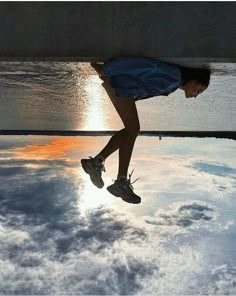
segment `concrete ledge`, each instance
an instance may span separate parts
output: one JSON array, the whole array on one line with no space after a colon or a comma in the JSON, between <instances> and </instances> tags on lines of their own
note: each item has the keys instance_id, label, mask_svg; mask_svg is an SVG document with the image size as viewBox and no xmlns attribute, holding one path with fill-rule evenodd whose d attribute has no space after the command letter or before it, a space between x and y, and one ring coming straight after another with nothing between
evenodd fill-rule
<instances>
[{"instance_id":1,"label":"concrete ledge","mask_svg":"<svg viewBox=\"0 0 236 296\"><path fill-rule=\"evenodd\" d=\"M182 57L197 58L225 58L236 59L236 44L235 40L236 24L236 2L33 2L0 2L0 55L3 59L10 58L39 58L50 57L50 59L62 57L90 61L94 56L94 60L103 60L112 56L129 55L148 56L160 58L178 58Z\"/></svg>"},{"instance_id":2,"label":"concrete ledge","mask_svg":"<svg viewBox=\"0 0 236 296\"><path fill-rule=\"evenodd\" d=\"M60 56L62 57L42 56L24 56L26 57L16 56L12 57L6 56L0 56L0 62L55 62L79 62L83 63L98 62L103 62L112 57L110 56L105 56L101 57L97 56L79 57L79 56L72 57ZM195 64L218 63L236 63L236 57L229 58L225 57L218 57L220 58L214 57L200 57L202 58L195 57L189 58L181 57L171 58L155 57L163 61L174 63L187 64ZM120 55L123 56L125 55Z\"/></svg>"}]
</instances>

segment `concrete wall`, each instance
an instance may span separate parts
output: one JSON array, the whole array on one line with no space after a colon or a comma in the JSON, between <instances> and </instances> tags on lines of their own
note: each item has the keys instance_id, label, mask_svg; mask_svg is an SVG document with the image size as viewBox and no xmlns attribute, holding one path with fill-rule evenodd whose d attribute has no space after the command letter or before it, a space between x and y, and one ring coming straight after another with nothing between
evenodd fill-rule
<instances>
[{"instance_id":1,"label":"concrete wall","mask_svg":"<svg viewBox=\"0 0 236 296\"><path fill-rule=\"evenodd\" d=\"M214 60L221 58L236 59L236 2L13 2L0 2L0 59L22 57L72 57L83 60L90 60L95 57L102 60L108 57L119 55L142 55L163 58L210 58Z\"/></svg>"}]
</instances>

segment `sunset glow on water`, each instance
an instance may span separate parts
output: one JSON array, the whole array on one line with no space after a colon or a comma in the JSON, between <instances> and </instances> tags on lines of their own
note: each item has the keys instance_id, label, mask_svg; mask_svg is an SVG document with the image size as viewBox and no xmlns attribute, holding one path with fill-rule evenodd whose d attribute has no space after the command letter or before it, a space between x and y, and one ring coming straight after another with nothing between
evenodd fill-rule
<instances>
[{"instance_id":1,"label":"sunset glow on water","mask_svg":"<svg viewBox=\"0 0 236 296\"><path fill-rule=\"evenodd\" d=\"M92 70L88 63L49 63L45 62L13 63L0 62L0 97L1 101L0 110L0 129L23 130L115 130L123 128L122 123L102 85L102 81ZM231 131L236 129L236 118L235 114L236 106L235 96L236 90L236 79L235 72L229 71L221 75L219 71L217 76L213 73L208 89L195 99L186 99L183 91L179 89L167 97L161 96L139 101L136 103L140 121L141 130L184 131Z\"/></svg>"}]
</instances>

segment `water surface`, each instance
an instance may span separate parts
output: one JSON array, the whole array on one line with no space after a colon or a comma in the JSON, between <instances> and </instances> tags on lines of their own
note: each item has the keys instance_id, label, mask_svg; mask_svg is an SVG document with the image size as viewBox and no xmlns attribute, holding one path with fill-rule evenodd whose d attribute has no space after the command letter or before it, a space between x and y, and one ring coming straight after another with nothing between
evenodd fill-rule
<instances>
[{"instance_id":1,"label":"water surface","mask_svg":"<svg viewBox=\"0 0 236 296\"><path fill-rule=\"evenodd\" d=\"M62 62L0 62L0 129L27 130L116 130L124 127L105 91L101 85L101 81L98 76L94 74L88 63ZM231 131L236 129L236 79L235 72L230 70L232 65L227 63L228 73L222 65L221 70L213 74L208 90L195 99L186 99L182 90L178 90L167 97L160 96L137 102L137 107L140 119L141 130L151 130L174 131L178 130L187 131L195 130L204 131Z\"/></svg>"}]
</instances>

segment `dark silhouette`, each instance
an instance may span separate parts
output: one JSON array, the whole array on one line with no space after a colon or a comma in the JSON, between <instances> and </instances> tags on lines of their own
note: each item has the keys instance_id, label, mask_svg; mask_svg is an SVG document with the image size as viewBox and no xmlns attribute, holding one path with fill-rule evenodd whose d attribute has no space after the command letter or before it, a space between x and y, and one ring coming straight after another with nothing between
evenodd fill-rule
<instances>
[{"instance_id":1,"label":"dark silhouette","mask_svg":"<svg viewBox=\"0 0 236 296\"><path fill-rule=\"evenodd\" d=\"M210 78L210 70L204 69L187 68L162 62L156 59L151 58L133 57L122 57L111 59L104 63L90 63L103 81L102 85L105 89L110 99L124 124L124 128L113 135L107 144L94 158L90 156L90 158L81 160L82 168L88 173L93 184L99 188L103 187L102 173L105 169L104 165L105 159L119 148L119 166L117 178L113 184L107 187L108 191L115 196L120 197L125 201L131 203L141 203L141 198L134 193L132 184L138 179L131 183L131 178L132 172L127 180L128 169L135 141L140 130L140 125L135 102L138 100L146 99L154 96L167 95L173 92L177 89L182 89L185 93L186 98L196 97L208 87Z\"/></svg>"}]
</instances>

